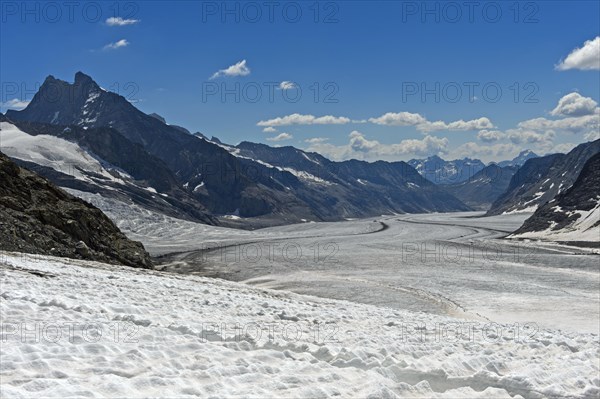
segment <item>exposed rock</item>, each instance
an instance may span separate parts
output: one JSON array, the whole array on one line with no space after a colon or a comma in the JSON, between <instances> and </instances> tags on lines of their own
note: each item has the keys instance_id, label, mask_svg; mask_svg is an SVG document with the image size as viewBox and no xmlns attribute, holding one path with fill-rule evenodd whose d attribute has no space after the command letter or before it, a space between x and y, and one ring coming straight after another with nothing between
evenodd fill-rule
<instances>
[{"instance_id":1,"label":"exposed rock","mask_svg":"<svg viewBox=\"0 0 600 399\"><path fill-rule=\"evenodd\" d=\"M92 260L145 268L153 267L150 258L141 243L129 240L100 210L80 199L73 197L34 173L18 166L2 153L0 153L0 225L0 249L5 250Z\"/></svg>"}]
</instances>

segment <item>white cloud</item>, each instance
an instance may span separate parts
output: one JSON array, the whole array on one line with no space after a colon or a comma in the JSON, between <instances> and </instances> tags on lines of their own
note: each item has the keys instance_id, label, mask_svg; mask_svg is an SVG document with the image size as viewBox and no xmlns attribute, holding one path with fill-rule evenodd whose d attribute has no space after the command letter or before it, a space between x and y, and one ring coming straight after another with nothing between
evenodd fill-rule
<instances>
[{"instance_id":1,"label":"white cloud","mask_svg":"<svg viewBox=\"0 0 600 399\"><path fill-rule=\"evenodd\" d=\"M556 66L556 69L562 71L571 69L588 70L600 70L600 36L597 36L595 39L586 41L581 48L574 49L567 57Z\"/></svg>"},{"instance_id":2,"label":"white cloud","mask_svg":"<svg viewBox=\"0 0 600 399\"><path fill-rule=\"evenodd\" d=\"M497 159L512 159L522 151L522 147L509 143L501 143L481 145L475 142L468 142L461 145L454 150L450 152L450 158L457 159L467 157L472 158L476 158L484 160Z\"/></svg>"},{"instance_id":3,"label":"white cloud","mask_svg":"<svg viewBox=\"0 0 600 399\"><path fill-rule=\"evenodd\" d=\"M140 20L134 19L124 19L120 17L111 17L107 19L106 19L105 23L109 26L123 26L136 24L140 22Z\"/></svg>"},{"instance_id":4,"label":"white cloud","mask_svg":"<svg viewBox=\"0 0 600 399\"><path fill-rule=\"evenodd\" d=\"M318 117L313 116L315 115L304 115L297 113L268 120L258 121L257 126L268 126L266 127L297 125L322 125L345 124L352 122L349 118L343 117L337 117L329 115Z\"/></svg>"},{"instance_id":5,"label":"white cloud","mask_svg":"<svg viewBox=\"0 0 600 399\"><path fill-rule=\"evenodd\" d=\"M128 46L130 44L126 39L122 39L116 42L107 44L102 48L105 50L112 50Z\"/></svg>"},{"instance_id":6,"label":"white cloud","mask_svg":"<svg viewBox=\"0 0 600 399\"><path fill-rule=\"evenodd\" d=\"M293 138L293 135L288 133L280 133L280 134L274 137L267 138L267 141L271 141L276 142L281 141L288 140Z\"/></svg>"},{"instance_id":7,"label":"white cloud","mask_svg":"<svg viewBox=\"0 0 600 399\"><path fill-rule=\"evenodd\" d=\"M547 130L562 131L568 132L574 134L587 134L592 131L598 131L600 128L600 110L596 108L594 114L575 117L570 117L553 120L541 117L520 122L517 127L528 130L543 131Z\"/></svg>"},{"instance_id":8,"label":"white cloud","mask_svg":"<svg viewBox=\"0 0 600 399\"><path fill-rule=\"evenodd\" d=\"M577 144L573 143L562 143L555 146L554 146L551 152L554 153L567 153L577 146Z\"/></svg>"},{"instance_id":9,"label":"white cloud","mask_svg":"<svg viewBox=\"0 0 600 399\"><path fill-rule=\"evenodd\" d=\"M417 129L423 132L429 132L442 130L457 131L465 131L476 130L491 129L495 127L489 119L485 117L482 117L477 119L465 121L464 120L460 120L448 123L441 121L431 122L427 122L423 124L417 126Z\"/></svg>"},{"instance_id":10,"label":"white cloud","mask_svg":"<svg viewBox=\"0 0 600 399\"><path fill-rule=\"evenodd\" d=\"M314 144L318 144L323 143L329 140L328 138L318 137L314 137L316 138L311 138L304 140L307 143Z\"/></svg>"},{"instance_id":11,"label":"white cloud","mask_svg":"<svg viewBox=\"0 0 600 399\"><path fill-rule=\"evenodd\" d=\"M581 96L579 93L573 92L562 97L559 101L555 109L550 112L551 115L558 116L581 116L593 114L597 107L598 103L591 98Z\"/></svg>"},{"instance_id":12,"label":"white cloud","mask_svg":"<svg viewBox=\"0 0 600 399\"><path fill-rule=\"evenodd\" d=\"M383 159L394 159L401 155L420 156L427 156L435 154L442 154L447 152L448 139L431 136L426 136L422 140L416 139L406 139L398 143L384 144L376 140L369 140L360 131L352 131L349 136L349 140L348 144L338 146L318 140L311 141L307 151L318 152L335 160L356 159L364 159L368 160Z\"/></svg>"},{"instance_id":13,"label":"white cloud","mask_svg":"<svg viewBox=\"0 0 600 399\"><path fill-rule=\"evenodd\" d=\"M542 133L534 131L529 130L517 129L510 129L505 132L507 137L513 144L544 144L552 142L556 135L553 130L548 130Z\"/></svg>"},{"instance_id":14,"label":"white cloud","mask_svg":"<svg viewBox=\"0 0 600 399\"><path fill-rule=\"evenodd\" d=\"M277 129L273 128L275 127L268 126L263 129L263 132L268 133L273 133L277 132Z\"/></svg>"},{"instance_id":15,"label":"white cloud","mask_svg":"<svg viewBox=\"0 0 600 399\"><path fill-rule=\"evenodd\" d=\"M289 81L282 81L279 85L279 89L282 90L289 90L294 89L298 86L293 82Z\"/></svg>"},{"instance_id":16,"label":"white cloud","mask_svg":"<svg viewBox=\"0 0 600 399\"><path fill-rule=\"evenodd\" d=\"M594 130L596 131L591 131L585 134L584 137L587 141L594 141L600 139L600 130Z\"/></svg>"},{"instance_id":17,"label":"white cloud","mask_svg":"<svg viewBox=\"0 0 600 399\"><path fill-rule=\"evenodd\" d=\"M219 77L226 76L230 77L237 76L246 76L250 74L250 70L246 63L245 59L241 61L224 69L222 69L213 74L210 79L214 79Z\"/></svg>"},{"instance_id":18,"label":"white cloud","mask_svg":"<svg viewBox=\"0 0 600 399\"><path fill-rule=\"evenodd\" d=\"M501 131L493 130L482 130L477 134L477 138L481 141L488 143L494 142L500 140L506 136Z\"/></svg>"},{"instance_id":19,"label":"white cloud","mask_svg":"<svg viewBox=\"0 0 600 399\"><path fill-rule=\"evenodd\" d=\"M376 118L370 118L369 122L380 125L393 126L415 126L417 130L425 133L435 131L447 130L454 131L464 131L490 129L495 127L488 118L484 117L468 121L460 120L448 123L441 121L429 121L424 117L417 113L404 112L394 113L390 112Z\"/></svg>"},{"instance_id":20,"label":"white cloud","mask_svg":"<svg viewBox=\"0 0 600 399\"><path fill-rule=\"evenodd\" d=\"M372 123L380 125L393 126L415 126L427 122L427 121L424 117L417 113L403 112L395 113L389 112L377 118L369 118L368 121Z\"/></svg>"},{"instance_id":21,"label":"white cloud","mask_svg":"<svg viewBox=\"0 0 600 399\"><path fill-rule=\"evenodd\" d=\"M0 107L9 109L20 110L25 108L29 105L29 101L20 100L16 98L15 98L2 103L0 103Z\"/></svg>"}]
</instances>

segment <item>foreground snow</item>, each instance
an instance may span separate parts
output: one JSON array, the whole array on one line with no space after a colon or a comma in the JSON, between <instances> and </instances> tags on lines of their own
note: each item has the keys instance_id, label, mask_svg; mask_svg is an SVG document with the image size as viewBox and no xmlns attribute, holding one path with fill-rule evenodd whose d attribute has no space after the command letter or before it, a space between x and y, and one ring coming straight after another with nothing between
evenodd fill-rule
<instances>
[{"instance_id":1,"label":"foreground snow","mask_svg":"<svg viewBox=\"0 0 600 399\"><path fill-rule=\"evenodd\" d=\"M1 397L220 397L338 397L383 398L406 397L489 398L598 397L600 383L598 361L600 353L597 335L538 330L532 325L490 325L466 320L255 288L226 281L104 265L97 263L0 252L2 277L0 293L1 329ZM460 326L464 335L455 334Z\"/></svg>"}]
</instances>

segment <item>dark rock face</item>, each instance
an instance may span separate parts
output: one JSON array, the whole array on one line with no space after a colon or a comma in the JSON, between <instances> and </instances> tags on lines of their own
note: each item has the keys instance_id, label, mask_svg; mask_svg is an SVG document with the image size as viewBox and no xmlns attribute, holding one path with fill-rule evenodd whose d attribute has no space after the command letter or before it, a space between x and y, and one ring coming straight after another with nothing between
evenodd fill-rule
<instances>
[{"instance_id":1,"label":"dark rock face","mask_svg":"<svg viewBox=\"0 0 600 399\"><path fill-rule=\"evenodd\" d=\"M507 188L518 167L511 166L501 167L494 164L491 164L475 174L473 177L464 182L450 185L445 185L444 188L451 194L462 201L467 205L478 210L485 210L489 209L491 205Z\"/></svg>"},{"instance_id":2,"label":"dark rock face","mask_svg":"<svg viewBox=\"0 0 600 399\"><path fill-rule=\"evenodd\" d=\"M466 158L459 160L447 161L435 155L424 159L412 159L407 163L417 170L423 177L436 184L457 184L469 180L477 173L482 170L485 166L481 160Z\"/></svg>"},{"instance_id":3,"label":"dark rock face","mask_svg":"<svg viewBox=\"0 0 600 399\"><path fill-rule=\"evenodd\" d=\"M553 231L561 230L571 225L581 217L576 211L589 211L595 208L598 204L600 200L600 153L597 153L586 162L579 176L572 186L567 190L559 194L552 200L537 209L535 213L528 219L524 222L523 226L514 233L519 234L529 232L544 231L551 227ZM594 226L600 225L599 219ZM600 244L600 236L596 238Z\"/></svg>"},{"instance_id":4,"label":"dark rock face","mask_svg":"<svg viewBox=\"0 0 600 399\"><path fill-rule=\"evenodd\" d=\"M18 166L2 153L0 153L0 227L0 249L5 250L99 261L109 263L145 268L151 268L152 264L149 256L141 244L130 240L98 209L91 205L66 193L36 174Z\"/></svg>"},{"instance_id":5,"label":"dark rock face","mask_svg":"<svg viewBox=\"0 0 600 399\"><path fill-rule=\"evenodd\" d=\"M579 175L584 165L589 159L600 151L600 140L581 144L567 154L554 154L527 160L523 166L518 169L512 178L507 190L493 203L487 215L497 215L507 211L520 210L537 205L541 205L551 200L559 193L570 188Z\"/></svg>"}]
</instances>

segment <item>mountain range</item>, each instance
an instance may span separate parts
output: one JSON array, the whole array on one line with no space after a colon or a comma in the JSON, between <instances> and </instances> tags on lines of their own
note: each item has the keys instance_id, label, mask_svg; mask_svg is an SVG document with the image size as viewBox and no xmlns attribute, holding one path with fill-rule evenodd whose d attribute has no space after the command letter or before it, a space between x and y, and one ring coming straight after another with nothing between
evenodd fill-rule
<instances>
[{"instance_id":1,"label":"mountain range","mask_svg":"<svg viewBox=\"0 0 600 399\"><path fill-rule=\"evenodd\" d=\"M190 134L187 130L167 124L161 116L144 114L121 96L103 89L87 75L78 71L72 84L49 75L27 107L21 111L8 110L3 129L35 136L43 135L67 141L77 147L73 150L91 160L85 165L98 169L81 172L79 163L72 171L59 170L53 153L46 163L38 166L38 172L64 186L86 191L100 189L107 195L126 197L133 202L185 218L211 224L229 224L230 220L213 216L233 215L253 219L255 226L313 220L339 220L344 218L373 216L385 213L466 211L471 208L441 188L425 179L405 162L378 162L370 163L359 161L332 162L322 157L291 148L278 148L242 143L239 148L208 139L201 134ZM21 141L9 146L5 138L0 145L8 155L23 162L32 162L39 157L33 154L24 154L20 147L27 137L21 135ZM62 153L68 160L73 156Z\"/></svg>"},{"instance_id":2,"label":"mountain range","mask_svg":"<svg viewBox=\"0 0 600 399\"><path fill-rule=\"evenodd\" d=\"M311 221L329 221L376 216L383 214L488 210L487 215L534 210L573 185L587 160L600 150L600 141L582 144L567 154L553 154L541 157L526 149L512 160L486 165L479 159L445 160L437 156L403 162L332 161L315 152L308 152L289 146L275 147L244 141L236 145L230 145L182 127L168 124L158 113L145 114L121 96L103 89L87 75L78 71L72 84L49 75L27 107L21 111L9 110L6 115L0 114L0 149L19 164L47 178L59 186L85 192L96 193L167 215L207 224L246 228Z\"/></svg>"}]
</instances>

